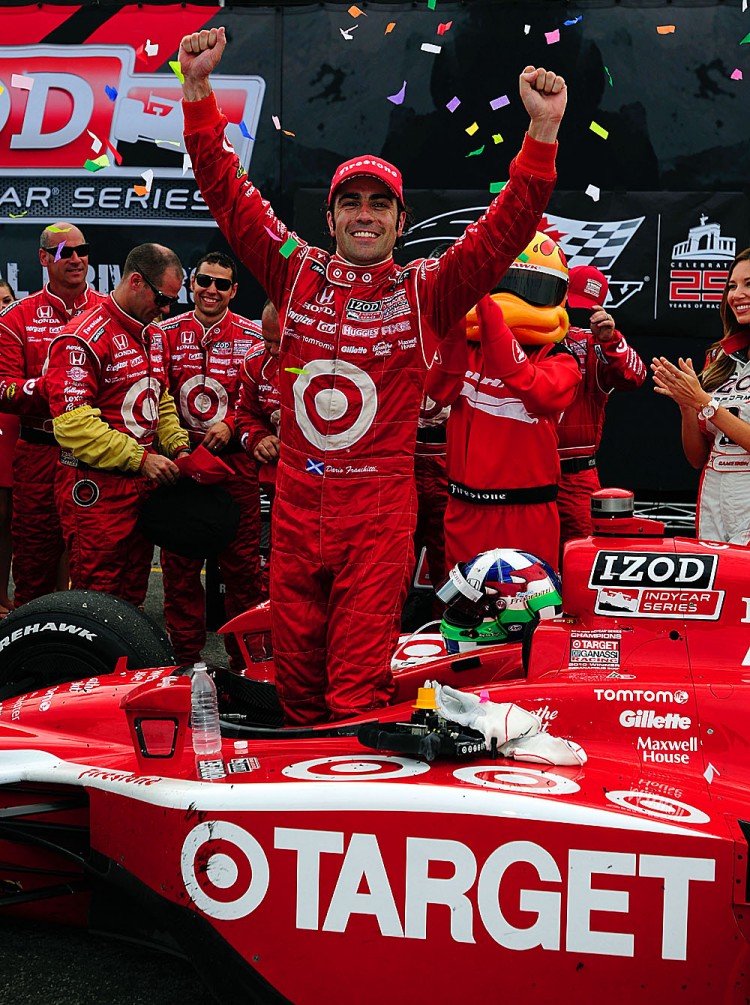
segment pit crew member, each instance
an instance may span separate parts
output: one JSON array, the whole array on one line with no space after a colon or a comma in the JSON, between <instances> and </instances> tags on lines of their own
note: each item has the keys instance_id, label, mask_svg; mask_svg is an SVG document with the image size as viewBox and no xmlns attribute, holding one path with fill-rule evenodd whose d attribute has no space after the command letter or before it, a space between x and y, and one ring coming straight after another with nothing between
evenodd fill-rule
<instances>
[{"instance_id":1,"label":"pit crew member","mask_svg":"<svg viewBox=\"0 0 750 1005\"><path fill-rule=\"evenodd\" d=\"M209 252L200 258L189 281L195 309L162 323L165 366L169 393L173 397L182 426L187 430L193 447L201 444L222 458L235 472L223 484L240 506L240 527L231 545L219 554L218 560L225 587L226 618L233 618L260 601L259 539L260 535L260 514L256 468L240 449L235 433L235 408L239 394L241 366L248 352L260 345L260 326L229 309L238 289L236 262L222 252ZM206 640L205 594L201 579L202 560L161 550L166 625L178 664L197 663ZM227 634L224 639L232 667L243 665L234 635Z\"/></svg>"},{"instance_id":2,"label":"pit crew member","mask_svg":"<svg viewBox=\"0 0 750 1005\"><path fill-rule=\"evenodd\" d=\"M561 476L558 489L557 505L560 517L561 547L572 538L585 537L592 533L590 495L601 487L596 464L596 455L601 440L607 402L613 390L634 391L643 384L647 375L646 366L615 326L614 318L603 306L608 293L608 281L600 271L590 266L581 266L570 269L567 309L590 311L589 328L570 326L563 343L574 353L581 369L582 381L574 401L563 413L559 426Z\"/></svg>"},{"instance_id":3,"label":"pit crew member","mask_svg":"<svg viewBox=\"0 0 750 1005\"><path fill-rule=\"evenodd\" d=\"M12 544L13 556L14 603L16 607L34 598L55 591L58 580L58 568L64 549L60 524L54 497L54 483L60 451L53 434L48 404L39 380L52 339L75 317L99 304L105 298L87 285L89 249L82 231L71 223L60 221L42 230L38 260L48 273L48 281L42 289L10 305L0 315L0 411L20 415L21 427L14 457Z\"/></svg>"},{"instance_id":4,"label":"pit crew member","mask_svg":"<svg viewBox=\"0 0 750 1005\"><path fill-rule=\"evenodd\" d=\"M564 80L549 71L528 66L520 76L521 96L532 120L522 151L510 169L510 181L484 217L437 261L418 261L403 269L394 264L391 252L404 230L406 216L400 171L377 156L363 155L340 164L331 183L327 221L336 249L334 255L312 247L290 233L250 182L224 134L225 121L211 91L209 74L218 64L226 42L223 27L186 35L181 44L186 141L201 192L223 232L278 308L282 333L280 352L281 444L273 522L272 627L277 686L287 723L312 723L366 712L386 704L394 691L390 664L412 562L415 507L413 460L416 426L427 364L435 352L431 331L439 337L495 283L531 236L553 186L555 141L566 99Z\"/></svg>"},{"instance_id":5,"label":"pit crew member","mask_svg":"<svg viewBox=\"0 0 750 1005\"><path fill-rule=\"evenodd\" d=\"M188 434L180 427L174 403L166 388L161 331L153 322L164 317L178 299L183 281L182 265L173 251L158 244L142 244L133 249L127 257L119 284L105 301L57 335L51 344L46 379L55 436L62 449L56 486L57 500L65 542L69 550L72 588L97 589L139 605L145 600L154 546L136 528L139 509L156 484L174 484L180 469L170 458L188 450Z\"/></svg>"}]
</instances>

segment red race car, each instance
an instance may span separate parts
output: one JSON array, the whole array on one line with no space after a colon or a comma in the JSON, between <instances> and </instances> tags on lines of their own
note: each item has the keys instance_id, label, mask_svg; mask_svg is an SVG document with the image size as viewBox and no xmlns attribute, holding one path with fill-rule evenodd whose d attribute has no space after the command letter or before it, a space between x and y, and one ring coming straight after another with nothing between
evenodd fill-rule
<instances>
[{"instance_id":1,"label":"red race car","mask_svg":"<svg viewBox=\"0 0 750 1005\"><path fill-rule=\"evenodd\" d=\"M199 781L190 730L191 678L184 668L142 666L164 648L141 616L115 601L104 622L98 610L61 613L59 596L36 601L8 617L0 632L0 905L7 915L53 919L150 941L190 957L219 1000L317 1005L336 997L366 1005L389 1001L536 998L556 1002L746 1003L750 995L749 788L750 551L739 547L663 536L663 526L617 513L625 494L605 493L594 536L568 545L562 574L564 614L512 643L400 665L397 702L377 715L311 729L273 727L272 659L258 659L263 612L234 627L247 645L248 667L243 676L217 670L225 778ZM542 744L514 750L450 713L446 695L465 705L534 719ZM549 753L558 741L579 752L570 762Z\"/></svg>"}]
</instances>

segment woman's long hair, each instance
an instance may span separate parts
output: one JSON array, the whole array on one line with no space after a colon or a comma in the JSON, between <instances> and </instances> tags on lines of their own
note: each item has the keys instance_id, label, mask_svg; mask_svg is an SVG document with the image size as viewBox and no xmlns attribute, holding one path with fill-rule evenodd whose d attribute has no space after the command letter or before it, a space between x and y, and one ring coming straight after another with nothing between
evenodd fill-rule
<instances>
[{"instance_id":1,"label":"woman's long hair","mask_svg":"<svg viewBox=\"0 0 750 1005\"><path fill-rule=\"evenodd\" d=\"M705 390L712 391L719 387L734 371L735 361L725 353L719 341L709 347L707 355L707 363L699 375L700 382ZM749 327L739 323L728 304L729 284L735 269L740 262L750 261L750 248L746 248L736 256L729 270L720 305L720 316L723 324L724 338Z\"/></svg>"}]
</instances>

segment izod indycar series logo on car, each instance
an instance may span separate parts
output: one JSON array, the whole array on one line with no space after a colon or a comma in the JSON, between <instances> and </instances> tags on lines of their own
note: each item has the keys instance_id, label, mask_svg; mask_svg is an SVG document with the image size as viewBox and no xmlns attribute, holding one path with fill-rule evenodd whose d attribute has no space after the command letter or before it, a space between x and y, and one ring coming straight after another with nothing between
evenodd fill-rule
<instances>
[{"instance_id":1,"label":"izod indycar series logo on car","mask_svg":"<svg viewBox=\"0 0 750 1005\"><path fill-rule=\"evenodd\" d=\"M5 47L0 56L0 207L6 215L23 216L25 221L75 217L79 223L108 219L118 223L141 219L156 222L214 225L193 178L183 139L180 83L173 73L137 73L135 51L129 46L82 45ZM212 81L218 102L229 121L227 134L244 166L249 164L266 82L255 76L234 77L218 74ZM151 186L144 186L140 175L156 162ZM93 160L105 156L108 162L92 169Z\"/></svg>"},{"instance_id":2,"label":"izod indycar series logo on car","mask_svg":"<svg viewBox=\"0 0 750 1005\"><path fill-rule=\"evenodd\" d=\"M614 552L602 551L597 553L588 586L597 591L595 613L623 617L680 618L700 620L717 620L720 616L725 591L712 590L719 558L714 555L705 555L646 552Z\"/></svg>"}]
</instances>

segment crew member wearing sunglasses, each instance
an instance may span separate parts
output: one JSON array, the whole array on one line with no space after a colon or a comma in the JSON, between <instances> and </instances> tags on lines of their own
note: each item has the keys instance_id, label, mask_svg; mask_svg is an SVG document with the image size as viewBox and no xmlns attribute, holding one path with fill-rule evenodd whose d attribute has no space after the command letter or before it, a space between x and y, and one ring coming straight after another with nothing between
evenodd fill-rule
<instances>
[{"instance_id":1,"label":"crew member wearing sunglasses","mask_svg":"<svg viewBox=\"0 0 750 1005\"><path fill-rule=\"evenodd\" d=\"M70 222L60 221L42 230L38 260L49 278L41 290L11 304L0 316L0 410L21 415L21 430L14 457L13 515L12 530L14 601L15 607L56 589L58 568L63 551L63 540L54 499L54 482L58 466L59 448L54 438L47 399L42 392L41 374L51 342L75 316L92 308L104 298L87 285L89 247L81 230Z\"/></svg>"},{"instance_id":2,"label":"crew member wearing sunglasses","mask_svg":"<svg viewBox=\"0 0 750 1005\"><path fill-rule=\"evenodd\" d=\"M174 252L159 244L143 244L133 249L127 257L120 282L110 296L83 317L69 324L51 344L46 382L55 436L62 450L56 492L65 543L69 550L72 587L111 593L139 606L145 600L154 546L136 527L140 509L156 484L172 484L179 478L179 469L171 458L188 449L188 435L180 426L174 402L167 389L161 329L153 322L163 319L179 298L183 283L182 265Z\"/></svg>"},{"instance_id":3,"label":"crew member wearing sunglasses","mask_svg":"<svg viewBox=\"0 0 750 1005\"><path fill-rule=\"evenodd\" d=\"M168 386L177 406L181 423L188 431L192 447L201 445L219 455L234 471L224 484L240 506L240 526L230 546L218 556L226 591L225 608L228 619L260 602L260 516L257 465L240 448L235 433L235 407L239 396L241 367L248 352L262 345L260 324L233 312L229 307L237 291L237 265L230 256L214 251L200 257L192 275L190 285L195 308L162 324ZM205 597L201 579L202 559L183 556L161 549L166 625L178 663L194 663L199 659L206 640ZM224 637L231 665L242 666L240 653L233 635Z\"/></svg>"}]
</instances>

